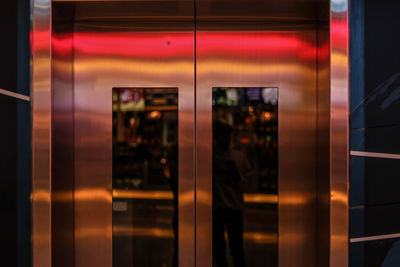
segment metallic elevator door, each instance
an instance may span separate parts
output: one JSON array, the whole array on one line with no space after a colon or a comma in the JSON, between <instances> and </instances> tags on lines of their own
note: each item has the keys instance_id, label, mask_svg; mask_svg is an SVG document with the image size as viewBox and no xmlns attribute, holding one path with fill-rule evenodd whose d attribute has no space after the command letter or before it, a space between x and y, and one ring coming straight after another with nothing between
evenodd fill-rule
<instances>
[{"instance_id":1,"label":"metallic elevator door","mask_svg":"<svg viewBox=\"0 0 400 267\"><path fill-rule=\"evenodd\" d=\"M181 3L176 6L166 3L172 14L161 12L166 17L153 24L147 21L137 22L130 27L116 23L110 28L98 26L96 22L75 23L74 43L75 57L74 63L75 75L75 108L77 116L75 120L76 146L76 162L89 162L83 160L89 158L94 171L88 171L88 165L78 165L75 171L75 189L85 191L91 188L104 188L110 198L103 199L108 211L106 217L103 209L93 219L108 231L103 240L110 246L112 237L112 261L114 267L135 266L177 266L178 258L182 265L191 266L194 261L194 85L194 34L192 22L186 18L180 20L183 12L190 11L192 7ZM76 233L81 229L93 229L94 222L88 220L87 214L98 206L88 207L88 201L76 199ZM96 259L97 255L87 255L84 247L94 247L94 243L87 244L85 236L77 235L75 243L76 266L89 266L88 259ZM91 144L101 151L87 147L87 140L92 140ZM104 221L107 217L109 223L106 228ZM99 240L91 239L95 244Z\"/></svg>"},{"instance_id":2,"label":"metallic elevator door","mask_svg":"<svg viewBox=\"0 0 400 267\"><path fill-rule=\"evenodd\" d=\"M59 266L102 266L106 267L145 266L221 267L268 266L316 266L317 211L317 90L323 79L318 80L323 64L317 64L319 47L329 45L329 40L321 38L318 32L324 25L311 10L319 1L273 1L274 5L258 1L205 1L57 1L53 3L52 53L53 67L53 206L53 264ZM73 258L72 262L62 260L65 251Z\"/></svg>"},{"instance_id":3,"label":"metallic elevator door","mask_svg":"<svg viewBox=\"0 0 400 267\"><path fill-rule=\"evenodd\" d=\"M288 27L272 27L266 22L241 21L240 26L234 23L211 23L200 16L197 30L197 74L196 95L197 140L196 258L199 266L279 266L315 266L315 214L316 118L316 30L314 25L292 25Z\"/></svg>"},{"instance_id":4,"label":"metallic elevator door","mask_svg":"<svg viewBox=\"0 0 400 267\"><path fill-rule=\"evenodd\" d=\"M172 266L193 266L195 261L195 70L194 6L192 1L127 1L123 2L91 1L67 2L60 1L53 3L53 72L54 134L55 138L53 159L53 196L71 192L73 201L60 203L54 198L53 254L53 264L59 266ZM74 176L73 183L62 182ZM74 260L62 260L67 255ZM56 213L62 209L69 214ZM70 168L66 171L67 162Z\"/></svg>"}]
</instances>

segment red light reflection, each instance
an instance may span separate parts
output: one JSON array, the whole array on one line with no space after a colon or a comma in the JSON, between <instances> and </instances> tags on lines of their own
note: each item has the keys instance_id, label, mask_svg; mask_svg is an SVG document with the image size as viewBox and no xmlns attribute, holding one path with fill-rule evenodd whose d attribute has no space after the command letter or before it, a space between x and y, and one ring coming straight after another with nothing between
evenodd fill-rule
<instances>
[{"instance_id":1,"label":"red light reflection","mask_svg":"<svg viewBox=\"0 0 400 267\"><path fill-rule=\"evenodd\" d=\"M149 33L137 32L106 32L101 34L90 32L77 32L73 34L73 41L76 49L83 54L92 55L131 57L146 59L163 59L184 57L194 53L193 46L194 39L192 32L171 32L167 33L153 32ZM278 57L283 60L295 57L304 59L315 60L315 44L301 39L298 35L293 35L288 32L280 32L266 31L264 32L198 32L198 45L201 45L201 53L205 53L209 55L217 55L220 57L230 57L233 55L239 59L244 54L247 60L249 57L254 58ZM62 50L69 51L68 43L63 41L67 38L71 38L70 34L65 35L59 34L53 38L53 44L62 54Z\"/></svg>"}]
</instances>

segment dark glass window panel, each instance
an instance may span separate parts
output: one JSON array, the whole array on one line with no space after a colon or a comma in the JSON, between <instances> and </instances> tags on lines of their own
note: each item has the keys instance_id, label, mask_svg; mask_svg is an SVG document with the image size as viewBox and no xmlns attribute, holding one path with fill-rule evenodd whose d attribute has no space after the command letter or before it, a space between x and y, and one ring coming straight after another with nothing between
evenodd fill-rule
<instances>
[{"instance_id":1,"label":"dark glass window panel","mask_svg":"<svg viewBox=\"0 0 400 267\"><path fill-rule=\"evenodd\" d=\"M352 207L357 206L375 207L400 203L400 193L399 195L400 181L397 176L400 172L400 166L397 159L391 159L367 157L351 156L350 159L350 204Z\"/></svg>"},{"instance_id":2,"label":"dark glass window panel","mask_svg":"<svg viewBox=\"0 0 400 267\"><path fill-rule=\"evenodd\" d=\"M366 267L374 267L378 266L385 267L391 267L400 266L400 239L385 239L381 240L377 240L362 242L355 243L351 243L349 249L349 266Z\"/></svg>"},{"instance_id":3,"label":"dark glass window panel","mask_svg":"<svg viewBox=\"0 0 400 267\"><path fill-rule=\"evenodd\" d=\"M277 242L278 214L277 204L278 184L278 88L274 87L212 87L213 145L213 260L215 267L226 266L257 266L261 263L270 266L277 266Z\"/></svg>"},{"instance_id":4,"label":"dark glass window panel","mask_svg":"<svg viewBox=\"0 0 400 267\"><path fill-rule=\"evenodd\" d=\"M369 128L365 128L355 129L350 131L350 146L351 150L384 153L400 154L400 142L398 137L400 136L400 124L381 127Z\"/></svg>"},{"instance_id":5,"label":"dark glass window panel","mask_svg":"<svg viewBox=\"0 0 400 267\"><path fill-rule=\"evenodd\" d=\"M394 234L400 233L400 203L394 203L396 204L384 205L379 205L367 207L354 207L350 208L349 217L350 224L349 227L349 238L355 238L369 236L381 235Z\"/></svg>"},{"instance_id":6,"label":"dark glass window panel","mask_svg":"<svg viewBox=\"0 0 400 267\"><path fill-rule=\"evenodd\" d=\"M132 266L177 266L178 200L178 88L113 88L112 106L113 112L113 213L113 267Z\"/></svg>"}]
</instances>

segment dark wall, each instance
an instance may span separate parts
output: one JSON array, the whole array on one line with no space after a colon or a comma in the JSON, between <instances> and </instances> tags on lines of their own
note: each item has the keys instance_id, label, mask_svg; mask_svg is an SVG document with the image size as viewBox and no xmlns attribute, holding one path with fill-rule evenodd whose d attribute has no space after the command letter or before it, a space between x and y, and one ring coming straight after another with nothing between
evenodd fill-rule
<instances>
[{"instance_id":1,"label":"dark wall","mask_svg":"<svg viewBox=\"0 0 400 267\"><path fill-rule=\"evenodd\" d=\"M400 159L392 159L400 154L400 20L400 0L350 0L350 108L350 151L385 153L381 155L350 156L350 163L350 259L350 267L359 266L400 266L400 240L387 235L400 234ZM375 240L363 241L359 237L374 237Z\"/></svg>"},{"instance_id":2,"label":"dark wall","mask_svg":"<svg viewBox=\"0 0 400 267\"><path fill-rule=\"evenodd\" d=\"M0 49L0 88L6 90L6 94L0 93L0 200L2 235L1 233L1 263L10 266L30 266L31 262L30 249L30 219L31 157L30 130L31 126L30 111L30 101L22 100L17 97L7 95L7 92L17 93L29 97L30 64L29 66L30 54L29 48L30 12L29 0L0 0L0 30L1 34Z\"/></svg>"}]
</instances>

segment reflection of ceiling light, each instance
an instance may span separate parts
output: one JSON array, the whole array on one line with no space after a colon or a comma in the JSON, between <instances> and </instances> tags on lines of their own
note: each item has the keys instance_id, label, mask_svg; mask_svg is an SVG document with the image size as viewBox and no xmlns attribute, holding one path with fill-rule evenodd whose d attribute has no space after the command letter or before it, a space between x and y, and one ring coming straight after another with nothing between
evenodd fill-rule
<instances>
[{"instance_id":1,"label":"reflection of ceiling light","mask_svg":"<svg viewBox=\"0 0 400 267\"><path fill-rule=\"evenodd\" d=\"M250 117L246 117L245 120L245 124L248 125L252 124L252 119Z\"/></svg>"},{"instance_id":2,"label":"reflection of ceiling light","mask_svg":"<svg viewBox=\"0 0 400 267\"><path fill-rule=\"evenodd\" d=\"M250 138L244 137L240 139L240 143L245 144L250 144L251 142Z\"/></svg>"},{"instance_id":3,"label":"reflection of ceiling light","mask_svg":"<svg viewBox=\"0 0 400 267\"><path fill-rule=\"evenodd\" d=\"M274 87L272 88L263 88L262 90L262 94L263 100L265 104L269 104L276 105L278 101L278 88L274 88Z\"/></svg>"},{"instance_id":4,"label":"reflection of ceiling light","mask_svg":"<svg viewBox=\"0 0 400 267\"><path fill-rule=\"evenodd\" d=\"M135 125L135 121L136 121L134 117L131 117L129 121L130 126L133 127Z\"/></svg>"},{"instance_id":5,"label":"reflection of ceiling light","mask_svg":"<svg viewBox=\"0 0 400 267\"><path fill-rule=\"evenodd\" d=\"M159 119L161 117L161 113L158 111L153 111L149 113L148 116L149 119Z\"/></svg>"},{"instance_id":6,"label":"reflection of ceiling light","mask_svg":"<svg viewBox=\"0 0 400 267\"><path fill-rule=\"evenodd\" d=\"M346 0L332 0L331 3L331 10L336 13L345 12L347 9L348 4Z\"/></svg>"},{"instance_id":7,"label":"reflection of ceiling light","mask_svg":"<svg viewBox=\"0 0 400 267\"><path fill-rule=\"evenodd\" d=\"M271 112L263 112L262 115L262 120L269 121L271 120L273 116Z\"/></svg>"}]
</instances>

